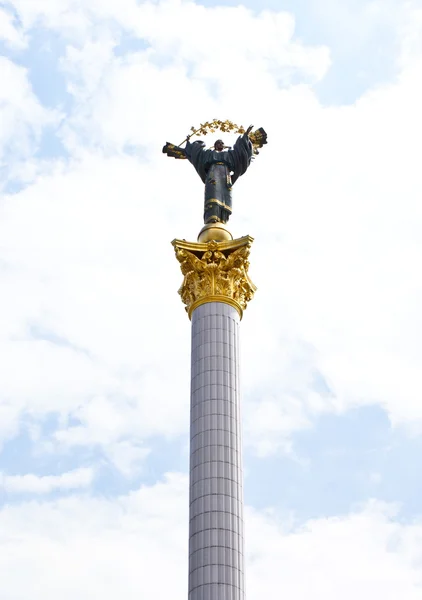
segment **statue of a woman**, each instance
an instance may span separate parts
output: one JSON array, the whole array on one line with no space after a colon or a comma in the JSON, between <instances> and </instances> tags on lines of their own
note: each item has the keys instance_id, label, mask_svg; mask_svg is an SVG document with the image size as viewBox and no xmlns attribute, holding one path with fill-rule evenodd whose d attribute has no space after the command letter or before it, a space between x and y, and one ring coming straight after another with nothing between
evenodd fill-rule
<instances>
[{"instance_id":1,"label":"statue of a woman","mask_svg":"<svg viewBox=\"0 0 422 600\"><path fill-rule=\"evenodd\" d=\"M250 126L243 135L238 138L232 149L225 146L222 140L216 140L213 149L206 149L204 142L200 141L190 142L188 137L186 147L182 148L168 143L163 148L164 153L175 158L187 158L195 168L205 185L204 218L204 223L227 223L232 211L232 199L231 194L232 186L240 176L244 174L250 165L254 150L249 135L254 126ZM259 130L262 139L262 143L266 143L266 135L263 129Z\"/></svg>"}]
</instances>

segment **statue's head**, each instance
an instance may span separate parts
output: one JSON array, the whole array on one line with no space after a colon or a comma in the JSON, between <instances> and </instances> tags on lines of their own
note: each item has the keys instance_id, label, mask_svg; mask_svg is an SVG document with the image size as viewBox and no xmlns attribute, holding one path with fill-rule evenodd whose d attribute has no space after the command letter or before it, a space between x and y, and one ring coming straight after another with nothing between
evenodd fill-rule
<instances>
[{"instance_id":1,"label":"statue's head","mask_svg":"<svg viewBox=\"0 0 422 600\"><path fill-rule=\"evenodd\" d=\"M223 151L225 146L224 147L224 142L220 139L219 139L215 142L214 146L215 150L216 150L219 152Z\"/></svg>"}]
</instances>

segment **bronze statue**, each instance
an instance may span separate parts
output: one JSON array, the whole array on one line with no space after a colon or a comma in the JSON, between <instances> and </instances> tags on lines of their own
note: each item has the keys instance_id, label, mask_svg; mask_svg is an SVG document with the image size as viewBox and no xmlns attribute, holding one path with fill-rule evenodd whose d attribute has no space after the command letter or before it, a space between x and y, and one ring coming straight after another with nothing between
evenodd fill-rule
<instances>
[{"instance_id":1,"label":"bronze statue","mask_svg":"<svg viewBox=\"0 0 422 600\"><path fill-rule=\"evenodd\" d=\"M258 149L267 143L267 133L261 128L252 133L253 126L249 127L246 131L230 122L214 120L210 123L206 123L197 130L192 127L192 132L181 145L176 146L167 142L163 149L163 153L178 159L188 159L195 168L205 185L204 223L227 223L232 212L232 199L231 195L232 187L238 178L245 173L249 166L254 154L259 154ZM209 130L213 131L217 129L228 132L233 130L242 134L237 140L232 148L227 147L221 139L216 140L213 149L206 149L205 143L201 141L190 142L190 138L197 133L207 134ZM186 141L186 148L181 147Z\"/></svg>"}]
</instances>

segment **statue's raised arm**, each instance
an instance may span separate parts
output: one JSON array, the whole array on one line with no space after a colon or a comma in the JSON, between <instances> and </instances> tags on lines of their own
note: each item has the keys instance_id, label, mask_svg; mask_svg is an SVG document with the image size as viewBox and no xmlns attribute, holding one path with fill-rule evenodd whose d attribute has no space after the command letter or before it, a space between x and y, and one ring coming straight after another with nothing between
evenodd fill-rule
<instances>
[{"instance_id":1,"label":"statue's raised arm","mask_svg":"<svg viewBox=\"0 0 422 600\"><path fill-rule=\"evenodd\" d=\"M244 174L250 165L253 155L258 153L258 149L267 143L267 133L261 128L251 134L253 126L245 130L234 125L228 121L224 122L215 120L200 127L199 133L206 134L209 127L213 132L217 127L223 131L230 131L235 129L241 134L232 148L226 147L221 139L216 141L213 148L207 149L204 142L198 140L191 143L188 135L185 148L168 143L163 147L163 152L172 157L180 159L187 159L194 167L205 185L204 223L226 223L232 212L232 199L231 194L232 186L240 176ZM198 132L193 129L195 135Z\"/></svg>"}]
</instances>

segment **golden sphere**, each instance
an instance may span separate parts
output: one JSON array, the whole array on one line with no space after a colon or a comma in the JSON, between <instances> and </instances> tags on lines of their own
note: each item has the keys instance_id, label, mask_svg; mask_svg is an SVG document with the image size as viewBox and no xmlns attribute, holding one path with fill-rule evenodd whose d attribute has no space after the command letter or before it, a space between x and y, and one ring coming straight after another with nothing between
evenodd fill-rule
<instances>
[{"instance_id":1,"label":"golden sphere","mask_svg":"<svg viewBox=\"0 0 422 600\"><path fill-rule=\"evenodd\" d=\"M210 241L229 241L233 240L232 234L227 230L223 224L216 222L218 223L210 223L205 225L200 232L198 236L197 241L201 243L206 243Z\"/></svg>"}]
</instances>

